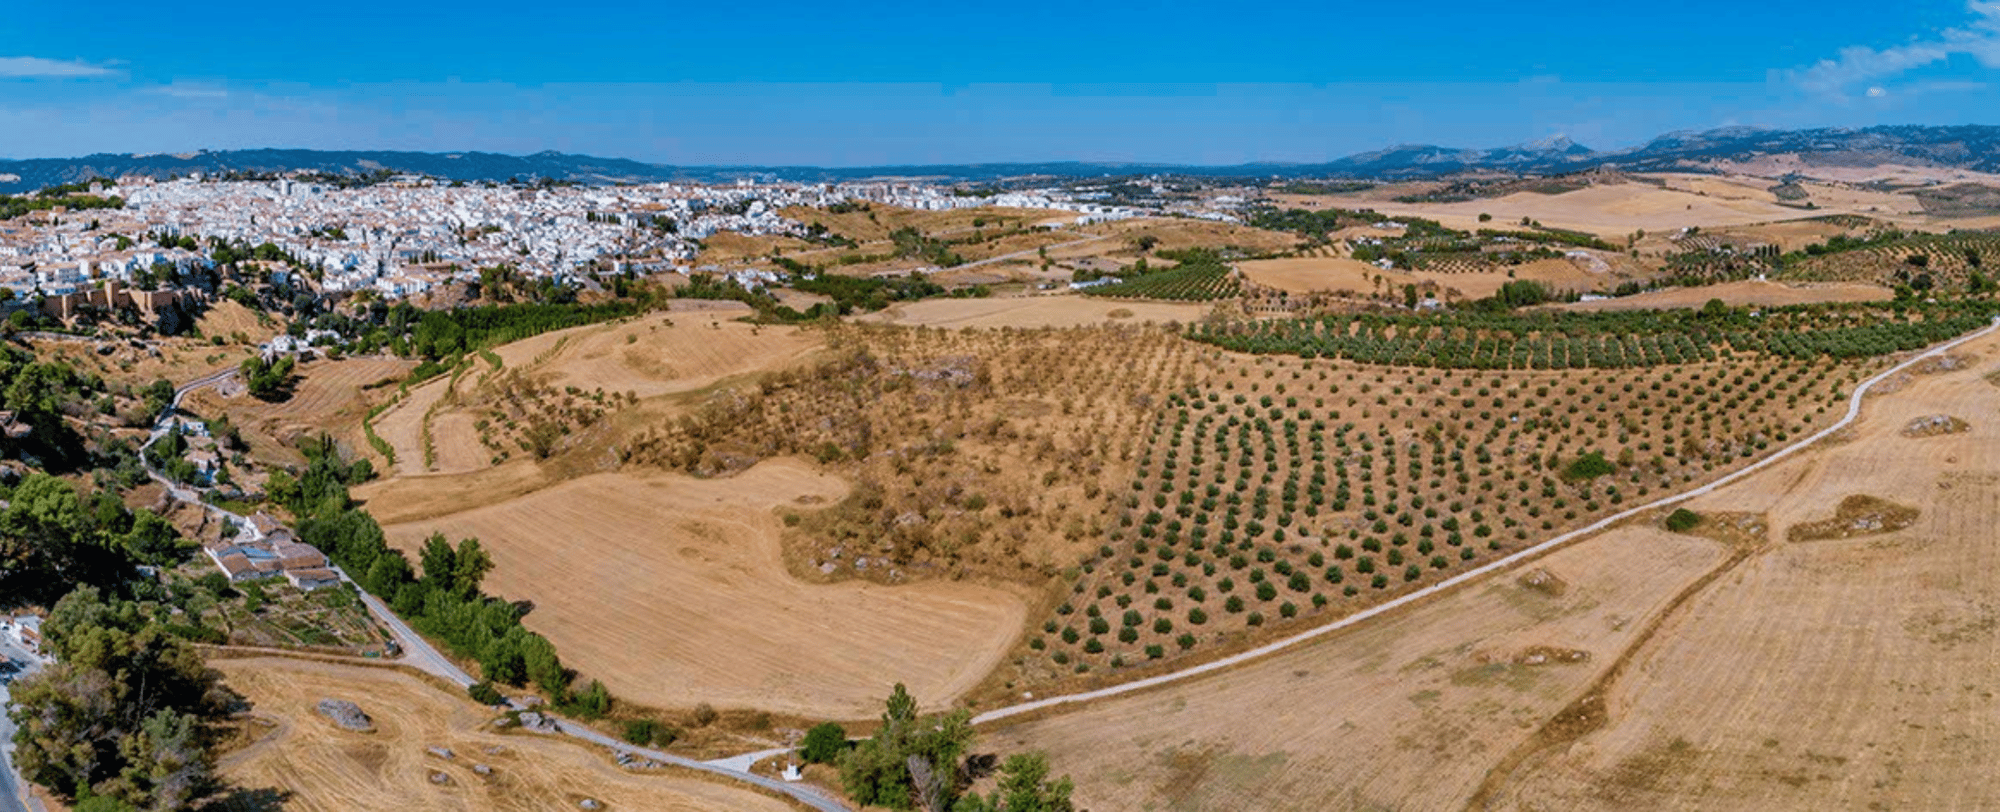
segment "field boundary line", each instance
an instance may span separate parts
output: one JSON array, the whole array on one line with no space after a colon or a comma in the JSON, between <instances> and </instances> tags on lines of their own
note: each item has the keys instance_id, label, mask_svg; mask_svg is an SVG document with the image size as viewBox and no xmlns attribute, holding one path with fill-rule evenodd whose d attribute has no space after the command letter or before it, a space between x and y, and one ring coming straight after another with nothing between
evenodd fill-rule
<instances>
[{"instance_id":1,"label":"field boundary line","mask_svg":"<svg viewBox=\"0 0 2000 812\"><path fill-rule=\"evenodd\" d=\"M1998 316L1988 326L1931 347L1860 383L1850 395L1847 413L1836 422L1741 469L1706 484L1621 511L1437 583L1317 627L1224 658L1180 670L1091 691L1053 697L998 708L974 715L971 723L978 725L1052 708L1110 698L1176 682L1250 662L1358 624L1540 556L1566 544L1597 533L1634 516L1701 496L1751 475L1812 446L1852 424L1861 414L1863 399L1872 387L1920 362L1938 356L1962 344L1994 333L2000 326Z\"/></svg>"}]
</instances>

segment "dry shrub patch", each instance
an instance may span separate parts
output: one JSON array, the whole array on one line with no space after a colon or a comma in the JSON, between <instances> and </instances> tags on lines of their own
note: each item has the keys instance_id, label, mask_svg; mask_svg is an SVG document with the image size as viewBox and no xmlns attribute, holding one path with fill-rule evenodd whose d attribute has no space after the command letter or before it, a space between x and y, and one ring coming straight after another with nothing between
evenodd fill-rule
<instances>
[{"instance_id":1,"label":"dry shrub patch","mask_svg":"<svg viewBox=\"0 0 2000 812\"><path fill-rule=\"evenodd\" d=\"M1904 436L1916 438L1940 436L1965 432L1971 425L1964 420L1954 416L1942 414L1936 414L1915 418L1906 425L1902 432Z\"/></svg>"},{"instance_id":2,"label":"dry shrub patch","mask_svg":"<svg viewBox=\"0 0 2000 812\"><path fill-rule=\"evenodd\" d=\"M1881 498L1868 495L1856 494L1843 499L1832 518L1794 525L1788 531L1788 538L1793 541L1841 539L1886 533L1906 528L1914 524L1920 514L1917 508L1897 504Z\"/></svg>"}]
</instances>

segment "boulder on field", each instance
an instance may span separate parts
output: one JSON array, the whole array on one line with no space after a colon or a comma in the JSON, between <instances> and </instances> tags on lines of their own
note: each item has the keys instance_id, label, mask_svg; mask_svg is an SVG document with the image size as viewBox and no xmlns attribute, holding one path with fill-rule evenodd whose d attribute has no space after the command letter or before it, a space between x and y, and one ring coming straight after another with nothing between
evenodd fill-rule
<instances>
[{"instance_id":1,"label":"boulder on field","mask_svg":"<svg viewBox=\"0 0 2000 812\"><path fill-rule=\"evenodd\" d=\"M360 732L366 732L373 729L372 720L353 702L328 698L320 701L317 706L318 712L327 716L343 729Z\"/></svg>"}]
</instances>

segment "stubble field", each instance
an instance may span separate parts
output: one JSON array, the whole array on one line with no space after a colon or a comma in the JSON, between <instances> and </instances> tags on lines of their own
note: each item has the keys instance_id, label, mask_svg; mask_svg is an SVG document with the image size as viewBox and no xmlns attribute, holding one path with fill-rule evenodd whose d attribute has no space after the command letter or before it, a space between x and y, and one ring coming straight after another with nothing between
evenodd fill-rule
<instances>
[{"instance_id":1,"label":"stubble field","mask_svg":"<svg viewBox=\"0 0 2000 812\"><path fill-rule=\"evenodd\" d=\"M1965 347L1970 363L1954 371L1911 377L1901 390L1870 399L1866 419L1841 441L1693 502L1696 511L1754 511L1770 516L1772 548L1694 599L1634 659L1632 676L1606 691L1610 722L1572 747L1527 764L1498 796L1504 808L1620 808L1667 805L1700 808L1985 808L2000 804L2000 792L1979 777L1995 756L1991 721L2000 684L1991 665L2000 657L2000 585L1991 529L2000 521L2000 443L1990 416L2000 412L2000 389L1986 380L2000 342L1988 337ZM1874 530L1858 519L1845 538L1790 541L1790 528L1827 519L1850 496L1873 497L1918 510L1914 526ZM1957 416L1970 424L1962 434L1910 437L1905 426L1933 415Z\"/></svg>"},{"instance_id":2,"label":"stubble field","mask_svg":"<svg viewBox=\"0 0 2000 812\"><path fill-rule=\"evenodd\" d=\"M1026 604L1017 592L959 582L888 586L861 581L831 585L810 585L788 574L779 542L779 508L805 509L839 500L848 485L794 461L770 460L727 479L701 480L669 474L603 474L584 477L495 505L385 528L393 544L413 554L430 533L479 538L497 565L485 583L497 594L535 602L525 624L554 642L565 658L624 698L653 706L686 707L699 702L835 718L866 717L890 682L903 682L928 700L944 703L977 683L1012 643L1023 621Z\"/></svg>"},{"instance_id":3,"label":"stubble field","mask_svg":"<svg viewBox=\"0 0 2000 812\"><path fill-rule=\"evenodd\" d=\"M231 688L243 694L252 705L248 743L220 758L220 774L240 787L264 793L250 796L252 809L256 797L279 798L277 806L298 812L401 812L414 809L514 812L578 808L587 799L613 810L661 810L665 812L781 811L793 808L785 802L722 783L680 774L639 774L618 769L607 756L571 742L530 735L502 735L491 728L492 712L399 671L276 658L214 660ZM314 709L326 697L355 701L373 720L372 732L345 731ZM454 755L448 760L427 752L432 747L448 748ZM487 765L491 773L481 776L474 765Z\"/></svg>"}]
</instances>

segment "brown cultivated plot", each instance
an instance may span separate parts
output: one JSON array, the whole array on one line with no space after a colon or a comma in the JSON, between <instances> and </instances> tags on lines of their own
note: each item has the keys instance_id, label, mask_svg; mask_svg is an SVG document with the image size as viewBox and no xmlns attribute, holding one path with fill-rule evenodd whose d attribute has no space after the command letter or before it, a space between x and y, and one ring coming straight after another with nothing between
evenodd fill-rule
<instances>
[{"instance_id":1,"label":"brown cultivated plot","mask_svg":"<svg viewBox=\"0 0 2000 812\"><path fill-rule=\"evenodd\" d=\"M1293 650L1195 681L1097 703L1072 713L994 730L984 739L1003 750L1046 749L1058 771L1089 778L1078 785L1079 804L1097 810L1202 810L1447 809L1463 803L1481 781L1489 764L1532 735L1536 726L1597 677L1684 586L1714 568L1725 556L1720 543L1648 529L1630 527L1435 600ZM1533 572L1551 573L1561 588L1523 576Z\"/></svg>"},{"instance_id":2,"label":"brown cultivated plot","mask_svg":"<svg viewBox=\"0 0 2000 812\"><path fill-rule=\"evenodd\" d=\"M1965 347L1985 358L1955 370L1911 378L1902 389L1873 399L1847 438L1693 502L1697 511L1768 512L1774 538L1783 540L1692 600L1634 657L1630 675L1605 692L1608 722L1602 730L1524 764L1496 797L1498 808L1991 808L2000 804L2000 791L1985 777L1998 756L1991 725L2000 689L2000 569L1992 532L2000 516L2000 433L1976 416L2000 413L2000 389L1982 379L2000 342L1988 337ZM1869 501L1916 509L1915 523L1903 530L1857 526L1846 538L1786 531L1843 516L1842 507ZM1939 413L1973 416L1966 431L1946 436L1909 437L1907 424Z\"/></svg>"},{"instance_id":3,"label":"brown cultivated plot","mask_svg":"<svg viewBox=\"0 0 2000 812\"><path fill-rule=\"evenodd\" d=\"M312 361L298 366L299 378L290 397L280 402L265 402L240 391L226 398L211 387L193 392L184 405L194 413L209 416L227 413L260 458L281 460L298 458L290 448L298 437L326 433L354 448L365 448L360 424L368 409L371 393L365 387L404 376L414 364L397 358L361 357L332 361Z\"/></svg>"},{"instance_id":4,"label":"brown cultivated plot","mask_svg":"<svg viewBox=\"0 0 2000 812\"><path fill-rule=\"evenodd\" d=\"M507 345L496 350L506 367L546 376L550 386L634 393L643 398L701 388L727 376L780 367L820 346L818 339L803 328L748 324L738 320L753 314L746 305L700 312L654 313L635 319L563 330Z\"/></svg>"},{"instance_id":5,"label":"brown cultivated plot","mask_svg":"<svg viewBox=\"0 0 2000 812\"><path fill-rule=\"evenodd\" d=\"M490 726L495 713L407 674L394 670L276 658L215 660L229 687L244 695L251 705L245 730L248 743L220 757L220 774L254 799L265 793L284 797L282 808L296 812L403 812L407 810L521 811L582 808L590 800L607 809L682 812L791 809L788 803L724 783L680 773L637 773L619 769L602 753L570 741L527 734L502 734ZM354 702L373 720L372 732L344 731L316 710L319 701L330 698ZM450 759L430 751L433 747L450 752Z\"/></svg>"},{"instance_id":6,"label":"brown cultivated plot","mask_svg":"<svg viewBox=\"0 0 2000 812\"><path fill-rule=\"evenodd\" d=\"M979 681L1014 642L1025 617L1025 601L1015 592L963 583L930 583L891 587L859 581L827 586L805 584L789 575L781 556L776 508L823 504L842 498L847 485L796 461L770 460L730 478L702 480L671 474L618 473L588 476L487 507L386 528L392 544L413 553L430 533L479 538L497 564L484 589L508 599L534 602L524 624L552 640L567 662L629 700L653 706L685 707L699 702L821 716L862 718L875 710L888 686L901 681L927 701L945 703Z\"/></svg>"}]
</instances>

